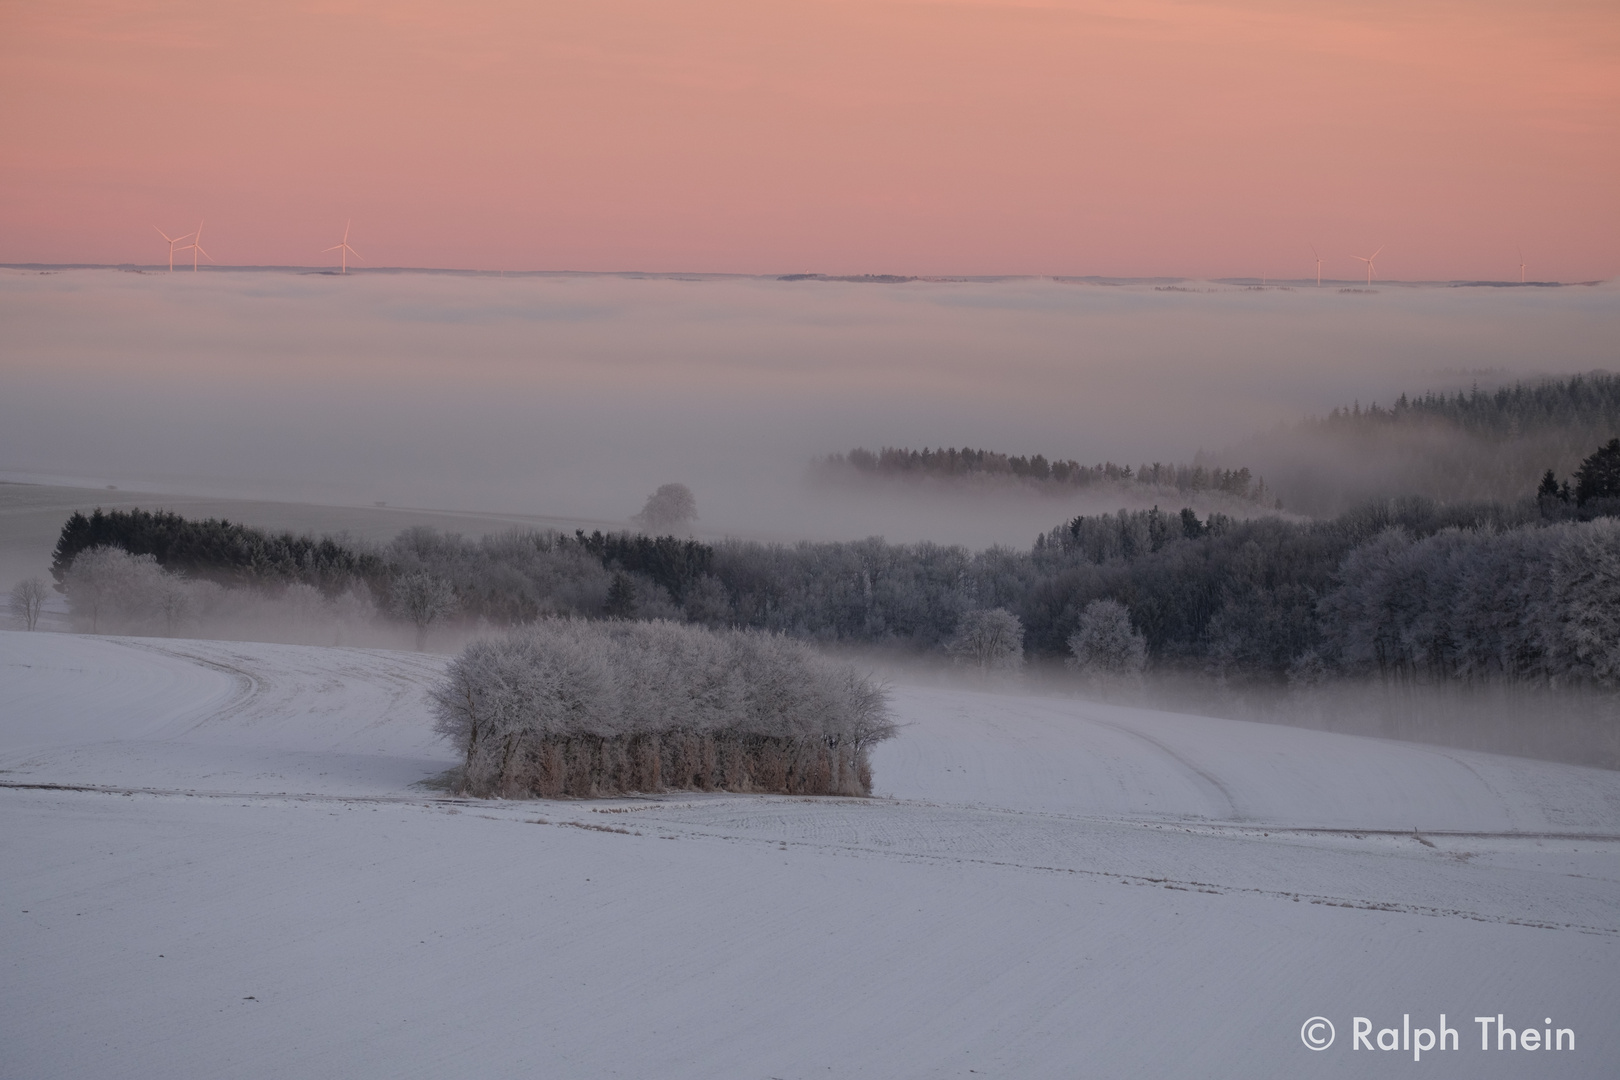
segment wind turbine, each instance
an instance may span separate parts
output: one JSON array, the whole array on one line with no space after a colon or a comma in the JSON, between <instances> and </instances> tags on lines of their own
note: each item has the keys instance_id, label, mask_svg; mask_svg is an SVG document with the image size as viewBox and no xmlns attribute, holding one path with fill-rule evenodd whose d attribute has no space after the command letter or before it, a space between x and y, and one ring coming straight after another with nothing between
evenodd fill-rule
<instances>
[{"instance_id":1,"label":"wind turbine","mask_svg":"<svg viewBox=\"0 0 1620 1080\"><path fill-rule=\"evenodd\" d=\"M1321 284L1321 267L1323 262L1314 246L1311 246L1315 260L1316 270L1316 283L1319 288Z\"/></svg>"},{"instance_id":2,"label":"wind turbine","mask_svg":"<svg viewBox=\"0 0 1620 1080\"><path fill-rule=\"evenodd\" d=\"M193 241L177 250L189 250L193 251L193 269L195 273L198 266L198 256L206 258L211 262L215 262L200 245L200 237L203 224L200 220L198 229L191 235Z\"/></svg>"},{"instance_id":3,"label":"wind turbine","mask_svg":"<svg viewBox=\"0 0 1620 1080\"><path fill-rule=\"evenodd\" d=\"M173 272L173 258L176 247L182 241L191 238L192 234L186 234L176 238L171 238L160 229L154 226L162 237L168 242L169 248L169 272Z\"/></svg>"},{"instance_id":4,"label":"wind turbine","mask_svg":"<svg viewBox=\"0 0 1620 1080\"><path fill-rule=\"evenodd\" d=\"M346 264L348 255L352 254L358 259L364 260L347 242L352 220L351 218L346 224L343 240L339 244L322 250L326 251L339 250L341 254L341 272L346 274Z\"/></svg>"},{"instance_id":5,"label":"wind turbine","mask_svg":"<svg viewBox=\"0 0 1620 1080\"><path fill-rule=\"evenodd\" d=\"M1523 259L1522 248L1519 248L1520 261L1519 265L1520 273L1520 283L1526 283L1526 265Z\"/></svg>"},{"instance_id":6,"label":"wind turbine","mask_svg":"<svg viewBox=\"0 0 1620 1080\"><path fill-rule=\"evenodd\" d=\"M1382 246L1371 256L1366 257L1356 256L1351 256L1359 261L1363 261L1367 266L1367 284L1370 285L1374 275L1374 261L1376 257L1382 250Z\"/></svg>"}]
</instances>

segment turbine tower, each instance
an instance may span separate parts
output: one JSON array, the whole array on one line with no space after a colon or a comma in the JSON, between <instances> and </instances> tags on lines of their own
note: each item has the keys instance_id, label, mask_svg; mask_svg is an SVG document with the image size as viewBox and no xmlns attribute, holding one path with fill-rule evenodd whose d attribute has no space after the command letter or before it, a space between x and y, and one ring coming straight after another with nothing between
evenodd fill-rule
<instances>
[{"instance_id":1,"label":"turbine tower","mask_svg":"<svg viewBox=\"0 0 1620 1080\"><path fill-rule=\"evenodd\" d=\"M195 273L198 266L198 256L205 258L212 263L214 259L200 246L200 238L203 224L200 220L198 228L191 236L192 242L179 248L178 251L191 250L193 254L193 269Z\"/></svg>"},{"instance_id":2,"label":"turbine tower","mask_svg":"<svg viewBox=\"0 0 1620 1080\"><path fill-rule=\"evenodd\" d=\"M348 243L348 237L352 219L346 223L344 235L341 243L323 250L326 251L339 250L341 257L341 268L340 272L346 274L347 257L352 254L358 259L364 260Z\"/></svg>"},{"instance_id":3,"label":"turbine tower","mask_svg":"<svg viewBox=\"0 0 1620 1080\"><path fill-rule=\"evenodd\" d=\"M178 244L190 238L195 234L186 234L176 238L171 238L160 229L154 226L162 237L166 240L169 246L168 257L168 270L172 273L173 269L174 253Z\"/></svg>"},{"instance_id":4,"label":"turbine tower","mask_svg":"<svg viewBox=\"0 0 1620 1080\"><path fill-rule=\"evenodd\" d=\"M1526 265L1523 259L1522 247L1519 250L1520 261L1519 265L1520 275L1520 282L1521 284L1526 282Z\"/></svg>"},{"instance_id":5,"label":"turbine tower","mask_svg":"<svg viewBox=\"0 0 1620 1080\"><path fill-rule=\"evenodd\" d=\"M1374 261L1376 257L1382 250L1382 246L1369 257L1353 256L1352 257L1365 263L1367 267L1367 284L1370 285L1374 276Z\"/></svg>"},{"instance_id":6,"label":"turbine tower","mask_svg":"<svg viewBox=\"0 0 1620 1080\"><path fill-rule=\"evenodd\" d=\"M1321 269L1323 261L1314 246L1311 246L1316 268L1316 284L1319 288L1321 284Z\"/></svg>"}]
</instances>

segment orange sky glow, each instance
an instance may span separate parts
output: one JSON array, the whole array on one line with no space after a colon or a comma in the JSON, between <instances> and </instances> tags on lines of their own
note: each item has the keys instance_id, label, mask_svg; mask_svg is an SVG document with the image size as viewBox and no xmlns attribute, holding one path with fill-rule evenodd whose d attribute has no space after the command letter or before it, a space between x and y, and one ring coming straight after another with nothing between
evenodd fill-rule
<instances>
[{"instance_id":1,"label":"orange sky glow","mask_svg":"<svg viewBox=\"0 0 1620 1080\"><path fill-rule=\"evenodd\" d=\"M1379 274L1396 279L1518 278L1521 249L1531 279L1591 280L1620 274L1620 6L1606 2L1253 0L908 0L667 0L212 3L0 2L0 262L159 263L166 251L152 226L183 233L205 218L204 246L221 264L321 265L349 219L364 265L546 270L1306 277L1316 245L1330 277L1359 277L1358 255L1382 246Z\"/></svg>"}]
</instances>

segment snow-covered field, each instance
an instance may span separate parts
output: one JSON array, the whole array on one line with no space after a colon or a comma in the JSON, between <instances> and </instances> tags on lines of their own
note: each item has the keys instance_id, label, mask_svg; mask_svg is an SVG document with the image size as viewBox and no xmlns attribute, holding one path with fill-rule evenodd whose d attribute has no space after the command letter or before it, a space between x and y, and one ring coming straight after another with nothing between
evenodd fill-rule
<instances>
[{"instance_id":1,"label":"snow-covered field","mask_svg":"<svg viewBox=\"0 0 1620 1080\"><path fill-rule=\"evenodd\" d=\"M899 684L894 705L908 727L875 755L879 798L862 800L706 795L564 803L458 801L416 784L451 764L450 749L432 738L420 690L443 658L367 650L3 632L0 648L0 1077L1032 1077L1405 1075L1610 1077L1620 1055L1620 773L1030 694ZM1351 1017L1432 1030L1443 1012L1462 1048L1422 1055L1351 1049ZM1574 1028L1575 1051L1481 1051L1475 1016L1501 1013L1513 1027ZM1339 1029L1325 1053L1306 1049L1299 1027L1318 1014Z\"/></svg>"}]
</instances>

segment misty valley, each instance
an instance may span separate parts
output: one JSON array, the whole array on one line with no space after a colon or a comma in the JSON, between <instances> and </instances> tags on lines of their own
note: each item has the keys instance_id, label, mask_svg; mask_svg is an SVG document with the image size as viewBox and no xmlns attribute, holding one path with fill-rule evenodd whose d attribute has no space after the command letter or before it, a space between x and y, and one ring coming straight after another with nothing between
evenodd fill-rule
<instances>
[{"instance_id":1,"label":"misty valley","mask_svg":"<svg viewBox=\"0 0 1620 1080\"><path fill-rule=\"evenodd\" d=\"M1407 1035L1425 1066L1512 1077L1522 1052L1468 1055L1457 1017L1556 1016L1559 1075L1600 1076L1620 917L1620 378L1600 370L1386 394L1238 430L1193 452L1169 421L1085 465L1064 424L1010 426L1013 440L939 446L897 411L893 438L842 441L818 404L745 453L728 444L715 466L681 449L706 422L672 397L673 416L625 435L678 448L657 473L615 464L620 404L579 406L601 429L573 487L551 487L561 444L512 441L493 414L484 449L442 467L498 477L510 450L548 497L506 500L512 478L457 499L299 501L283 479L233 497L203 483L0 483L0 567L13 576L0 643L0 808L6 815L0 930L30 989L0 991L0 1010L40 1074L214 1072L220 1047L244 1054L224 1075L296 1075L310 1059L352 1075L420 1075L453 1067L506 1075L525 1054L566 1076L1069 1075L1080 1060L1121 1075L1295 1075L1336 1022L1342 1052L1395 1046L1389 1014L1447 1018ZM799 288L908 288L925 283L803 280ZM316 408L307 421L313 447L339 437ZM60 1041L62 1016L78 1017L98 1038ZM1167 1015L1183 1017L1197 1044L1161 1037ZM466 417L423 421L424 442ZM376 476L411 472L384 454Z\"/></svg>"},{"instance_id":2,"label":"misty valley","mask_svg":"<svg viewBox=\"0 0 1620 1080\"><path fill-rule=\"evenodd\" d=\"M0 1080L1390 1080L1615 1080L1620 1054L1620 9L1612 0L1279 3L1275 0L669 0L212 3L202 0L8 0L0 6Z\"/></svg>"}]
</instances>

